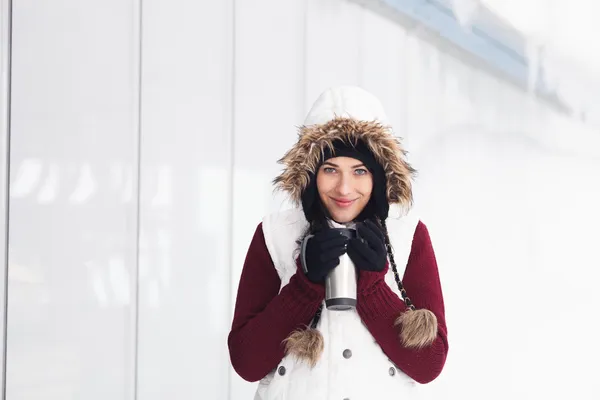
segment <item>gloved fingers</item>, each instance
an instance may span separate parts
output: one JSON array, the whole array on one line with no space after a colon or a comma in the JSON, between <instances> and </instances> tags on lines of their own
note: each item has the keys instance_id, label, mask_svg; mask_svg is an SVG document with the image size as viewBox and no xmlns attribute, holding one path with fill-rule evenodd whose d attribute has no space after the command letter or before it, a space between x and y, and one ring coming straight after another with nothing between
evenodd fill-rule
<instances>
[{"instance_id":1,"label":"gloved fingers","mask_svg":"<svg viewBox=\"0 0 600 400\"><path fill-rule=\"evenodd\" d=\"M325 274L326 275L332 270L339 265L339 258L334 258L322 264L323 266L323 270Z\"/></svg>"},{"instance_id":2,"label":"gloved fingers","mask_svg":"<svg viewBox=\"0 0 600 400\"><path fill-rule=\"evenodd\" d=\"M373 262L377 258L377 254L374 250L369 247L367 243L360 239L352 239L349 244L348 249L348 253L352 252L352 253L360 255L361 258L369 262Z\"/></svg>"},{"instance_id":3,"label":"gloved fingers","mask_svg":"<svg viewBox=\"0 0 600 400\"><path fill-rule=\"evenodd\" d=\"M324 263L320 263L318 270L309 271L309 275L316 281L322 281L329 273L332 270L339 264L339 258L337 259L332 259Z\"/></svg>"},{"instance_id":4,"label":"gloved fingers","mask_svg":"<svg viewBox=\"0 0 600 400\"><path fill-rule=\"evenodd\" d=\"M372 232L376 234L379 239L380 242L385 243L385 237L384 232L383 232L381 227L377 225L374 221L373 221L369 219L364 222L364 223Z\"/></svg>"},{"instance_id":5,"label":"gloved fingers","mask_svg":"<svg viewBox=\"0 0 600 400\"><path fill-rule=\"evenodd\" d=\"M348 248L348 254L358 269L365 269L366 266L370 266L371 265L371 261L361 253L358 249L360 247L354 246L351 244Z\"/></svg>"},{"instance_id":6,"label":"gloved fingers","mask_svg":"<svg viewBox=\"0 0 600 400\"><path fill-rule=\"evenodd\" d=\"M321 251L325 251L334 248L342 248L348 243L348 239L344 236L340 236L318 243L318 247Z\"/></svg>"},{"instance_id":7,"label":"gloved fingers","mask_svg":"<svg viewBox=\"0 0 600 400\"><path fill-rule=\"evenodd\" d=\"M360 237L365 239L369 247L374 250L378 250L385 246L385 242L383 242L380 238L367 224L362 224L357 227L357 229Z\"/></svg>"},{"instance_id":8,"label":"gloved fingers","mask_svg":"<svg viewBox=\"0 0 600 400\"><path fill-rule=\"evenodd\" d=\"M347 247L344 243L344 245L338 247L334 247L322 252L319 257L322 262L325 263L331 260L336 260L336 266L339 262L339 258L347 251Z\"/></svg>"},{"instance_id":9,"label":"gloved fingers","mask_svg":"<svg viewBox=\"0 0 600 400\"><path fill-rule=\"evenodd\" d=\"M314 237L321 241L325 241L336 238L340 237L344 237L340 231L328 228L319 231L315 233Z\"/></svg>"}]
</instances>

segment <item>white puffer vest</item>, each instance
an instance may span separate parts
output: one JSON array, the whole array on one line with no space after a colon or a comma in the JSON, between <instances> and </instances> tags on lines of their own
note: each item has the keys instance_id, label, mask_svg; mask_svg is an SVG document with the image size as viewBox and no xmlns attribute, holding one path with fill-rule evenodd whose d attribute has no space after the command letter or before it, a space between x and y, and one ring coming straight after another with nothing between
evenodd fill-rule
<instances>
[{"instance_id":1,"label":"white puffer vest","mask_svg":"<svg viewBox=\"0 0 600 400\"><path fill-rule=\"evenodd\" d=\"M305 363L291 356L285 356L277 368L260 381L255 400L381 400L416 399L418 384L395 366L387 357L361 320L356 310L342 311L331 311L324 307L318 327L324 338L324 351L318 364L312 369ZM281 287L285 286L296 272L297 242L308 226L302 210L293 209L264 217L263 222L263 231L267 247L281 280ZM390 218L386 220L391 243L393 247L399 275L403 276L411 249L414 233L419 220L413 216L409 215L401 218ZM401 298L390 267L386 281L396 294Z\"/></svg>"}]
</instances>

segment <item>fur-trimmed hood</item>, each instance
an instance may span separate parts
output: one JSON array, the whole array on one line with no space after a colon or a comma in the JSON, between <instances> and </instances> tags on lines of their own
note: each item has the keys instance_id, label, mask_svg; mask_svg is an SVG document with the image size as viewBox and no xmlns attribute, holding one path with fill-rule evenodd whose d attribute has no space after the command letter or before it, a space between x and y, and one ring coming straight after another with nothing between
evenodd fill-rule
<instances>
[{"instance_id":1,"label":"fur-trimmed hood","mask_svg":"<svg viewBox=\"0 0 600 400\"><path fill-rule=\"evenodd\" d=\"M299 130L298 142L278 161L285 166L282 173L274 179L275 189L287 192L293 202L299 206L302 194L310 182L310 175L315 173L320 165L325 149L329 148L333 153L334 149L333 143L339 140L354 145L359 141L363 142L370 150L379 164L383 167L386 176L387 188L386 198L389 204L397 204L406 209L410 208L412 201L412 178L415 172L405 159L406 152L401 145L399 139L393 136L391 127L387 125L385 113L379 100L361 88L353 87L339 87L329 89L319 96Z\"/></svg>"}]
</instances>

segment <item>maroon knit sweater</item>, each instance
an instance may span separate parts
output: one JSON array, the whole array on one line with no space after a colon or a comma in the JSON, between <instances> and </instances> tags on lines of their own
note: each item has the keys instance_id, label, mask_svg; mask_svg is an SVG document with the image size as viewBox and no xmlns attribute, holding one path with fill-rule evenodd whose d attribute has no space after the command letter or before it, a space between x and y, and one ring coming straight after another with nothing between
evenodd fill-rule
<instances>
[{"instance_id":1,"label":"maroon knit sweater","mask_svg":"<svg viewBox=\"0 0 600 400\"><path fill-rule=\"evenodd\" d=\"M324 285L310 282L301 271L292 276L289 283L280 290L281 282L266 246L261 224L259 224L248 250L239 285L232 327L228 340L231 362L237 373L244 379L251 382L260 380L276 367L285 355L282 343L294 330L303 328L310 323L325 295ZM404 348L399 339L399 328L394 326L395 319L408 308L383 280L388 267L381 272L360 272L358 282L357 311L365 325L391 361L417 382L427 383L435 379L442 372L448 350L444 303L435 256L426 226L420 221L414 235L411 252L402 282L416 309L425 308L435 313L438 320L438 336L432 345L420 350Z\"/></svg>"}]
</instances>

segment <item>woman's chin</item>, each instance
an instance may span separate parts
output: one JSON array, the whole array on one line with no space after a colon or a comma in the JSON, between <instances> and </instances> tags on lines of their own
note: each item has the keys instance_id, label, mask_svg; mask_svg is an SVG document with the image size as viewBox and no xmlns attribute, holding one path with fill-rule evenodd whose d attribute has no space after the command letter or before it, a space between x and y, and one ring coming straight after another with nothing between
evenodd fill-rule
<instances>
[{"instance_id":1,"label":"woman's chin","mask_svg":"<svg viewBox=\"0 0 600 400\"><path fill-rule=\"evenodd\" d=\"M333 220L338 223L342 224L351 222L360 214L354 211L348 210L341 211L335 210L334 212L330 212L330 214Z\"/></svg>"}]
</instances>

